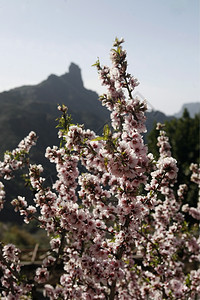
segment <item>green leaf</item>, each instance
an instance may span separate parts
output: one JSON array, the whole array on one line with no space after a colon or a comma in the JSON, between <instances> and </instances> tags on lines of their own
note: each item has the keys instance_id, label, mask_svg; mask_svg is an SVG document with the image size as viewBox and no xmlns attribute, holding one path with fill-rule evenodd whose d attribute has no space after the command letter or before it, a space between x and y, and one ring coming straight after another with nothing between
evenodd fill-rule
<instances>
[{"instance_id":1,"label":"green leaf","mask_svg":"<svg viewBox=\"0 0 200 300\"><path fill-rule=\"evenodd\" d=\"M108 164L108 158L105 157L104 160L105 167L108 172L107 166Z\"/></svg>"},{"instance_id":2,"label":"green leaf","mask_svg":"<svg viewBox=\"0 0 200 300\"><path fill-rule=\"evenodd\" d=\"M103 133L105 138L106 138L107 140L110 135L110 129L108 125L107 124L104 126Z\"/></svg>"},{"instance_id":3,"label":"green leaf","mask_svg":"<svg viewBox=\"0 0 200 300\"><path fill-rule=\"evenodd\" d=\"M187 274L187 277L185 281L185 283L189 288L191 285L191 283L190 274Z\"/></svg>"},{"instance_id":4,"label":"green leaf","mask_svg":"<svg viewBox=\"0 0 200 300\"><path fill-rule=\"evenodd\" d=\"M95 64L92 65L93 68L93 66L100 67L100 63L99 58L98 58Z\"/></svg>"},{"instance_id":5,"label":"green leaf","mask_svg":"<svg viewBox=\"0 0 200 300\"><path fill-rule=\"evenodd\" d=\"M100 136L96 138L91 140L91 141L95 141L106 140L105 137L102 137Z\"/></svg>"}]
</instances>

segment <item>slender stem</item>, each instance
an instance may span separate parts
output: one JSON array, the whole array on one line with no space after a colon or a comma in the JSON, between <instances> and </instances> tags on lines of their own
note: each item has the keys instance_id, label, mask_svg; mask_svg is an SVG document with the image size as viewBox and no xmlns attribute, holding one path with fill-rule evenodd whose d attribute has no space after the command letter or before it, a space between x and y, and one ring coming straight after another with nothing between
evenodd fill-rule
<instances>
[{"instance_id":1,"label":"slender stem","mask_svg":"<svg viewBox=\"0 0 200 300\"><path fill-rule=\"evenodd\" d=\"M109 298L107 299L111 300L114 300L115 295L116 285L117 280L115 279L112 283L111 288L110 286L110 291Z\"/></svg>"},{"instance_id":2,"label":"slender stem","mask_svg":"<svg viewBox=\"0 0 200 300\"><path fill-rule=\"evenodd\" d=\"M111 285L110 288L110 293L108 299L110 300L114 300L115 295L116 291L116 287L117 279L113 280ZM123 241L117 252L116 257L118 260L122 260L121 259L126 248L124 244L125 241ZM130 218L128 214L126 217L126 220L123 226L122 227L123 229L128 228L130 222Z\"/></svg>"},{"instance_id":3,"label":"slender stem","mask_svg":"<svg viewBox=\"0 0 200 300\"><path fill-rule=\"evenodd\" d=\"M164 258L163 257L163 256L160 252L158 248L146 235L141 232L140 232L137 230L136 229L137 233L138 233L144 237L152 246L156 251L160 259Z\"/></svg>"},{"instance_id":4,"label":"slender stem","mask_svg":"<svg viewBox=\"0 0 200 300\"><path fill-rule=\"evenodd\" d=\"M130 89L128 83L125 73L124 75L124 79L126 84L126 88L128 91L128 92L130 99L133 99L133 97Z\"/></svg>"}]
</instances>

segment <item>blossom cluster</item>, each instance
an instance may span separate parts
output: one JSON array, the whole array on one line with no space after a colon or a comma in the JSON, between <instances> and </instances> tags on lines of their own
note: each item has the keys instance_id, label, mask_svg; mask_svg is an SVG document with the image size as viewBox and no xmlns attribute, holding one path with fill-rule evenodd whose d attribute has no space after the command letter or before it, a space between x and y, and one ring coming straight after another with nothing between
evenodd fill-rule
<instances>
[{"instance_id":1,"label":"blossom cluster","mask_svg":"<svg viewBox=\"0 0 200 300\"><path fill-rule=\"evenodd\" d=\"M3 290L1 294L1 299L4 300L12 300L17 299L15 300L22 299L28 299L28 296L33 287L33 285L21 279L20 270L21 270L20 263L19 254L19 250L12 244L8 244L3 246L1 242L0 245L0 267L3 273L3 276L1 277L1 281L3 288Z\"/></svg>"},{"instance_id":2,"label":"blossom cluster","mask_svg":"<svg viewBox=\"0 0 200 300\"><path fill-rule=\"evenodd\" d=\"M18 145L18 147L11 152L7 151L4 155L4 160L0 162L0 178L7 179L5 180L9 180L14 176L13 172L24 167L25 166L29 163L29 160L27 156L32 146L35 145L36 141L37 141L37 137L35 132L31 131L28 136L23 139ZM5 195L4 186L2 182L0 182L0 212L3 208L3 206Z\"/></svg>"},{"instance_id":3,"label":"blossom cluster","mask_svg":"<svg viewBox=\"0 0 200 300\"><path fill-rule=\"evenodd\" d=\"M49 250L41 264L36 270L32 280L34 288L42 287L44 295L50 299L104 299L108 300L169 299L195 299L200 293L200 271L191 266L199 262L200 240L197 234L187 229L183 211L189 210L194 219L198 219L199 208L182 207L185 186L180 186L177 193L174 189L178 170L175 159L171 157L169 141L161 124L157 125L159 132L158 143L161 157L156 161L152 154L148 154L148 149L143 140L143 134L146 130L145 123L147 106L146 102L133 97L132 92L138 84L137 80L127 72L126 52L122 47L123 40L116 39L111 54L112 67L102 66L98 60L96 64L100 79L107 88L107 92L99 98L111 113L111 127L105 125L102 136L97 135L92 131L80 125L67 124L66 106L58 106L65 119L64 128L58 133L63 142L61 147L47 147L45 156L56 166L57 179L50 187L44 184L45 180L42 176L43 169L42 165L28 164L28 177L34 193L33 204L28 206L25 197L19 196L11 202L15 210L20 212L27 224L34 218L40 227L45 230L50 239ZM0 266L4 274L1 280L3 286L2 299L17 299L21 297L31 297L32 286L29 281L21 280L19 275L24 271L20 268L16 247L9 245L1 247L1 259ZM28 145L32 145L36 134L30 133L28 144L26 138L19 146L20 151L11 153L4 161L0 173L8 179L11 177L11 171L25 163L23 153L29 151ZM55 284L51 284L57 265L63 269ZM3 186L0 185L0 195L4 196ZM7 274L12 274L13 269L13 281ZM189 269L185 268L189 262Z\"/></svg>"}]
</instances>

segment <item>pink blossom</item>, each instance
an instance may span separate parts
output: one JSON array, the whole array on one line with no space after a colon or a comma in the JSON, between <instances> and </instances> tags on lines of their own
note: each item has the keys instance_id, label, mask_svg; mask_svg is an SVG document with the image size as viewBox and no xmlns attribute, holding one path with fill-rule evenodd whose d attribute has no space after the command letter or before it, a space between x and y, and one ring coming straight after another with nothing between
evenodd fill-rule
<instances>
[{"instance_id":1,"label":"pink blossom","mask_svg":"<svg viewBox=\"0 0 200 300\"><path fill-rule=\"evenodd\" d=\"M15 247L16 246L12 244L8 244L4 246L3 249L3 255L7 262L8 261L18 261L19 250Z\"/></svg>"},{"instance_id":2,"label":"pink blossom","mask_svg":"<svg viewBox=\"0 0 200 300\"><path fill-rule=\"evenodd\" d=\"M37 268L36 271L35 281L39 283L44 283L48 280L49 276L49 272L48 272L47 268Z\"/></svg>"},{"instance_id":3,"label":"pink blossom","mask_svg":"<svg viewBox=\"0 0 200 300\"><path fill-rule=\"evenodd\" d=\"M3 208L4 201L5 195L4 186L2 182L0 182L0 212Z\"/></svg>"}]
</instances>

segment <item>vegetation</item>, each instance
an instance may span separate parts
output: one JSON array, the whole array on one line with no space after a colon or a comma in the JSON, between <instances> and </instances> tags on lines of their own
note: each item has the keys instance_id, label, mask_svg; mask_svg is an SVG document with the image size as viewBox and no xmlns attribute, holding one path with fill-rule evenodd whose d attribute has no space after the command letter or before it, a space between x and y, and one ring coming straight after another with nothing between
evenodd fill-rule
<instances>
[{"instance_id":1,"label":"vegetation","mask_svg":"<svg viewBox=\"0 0 200 300\"><path fill-rule=\"evenodd\" d=\"M193 206L197 206L198 196L198 186L190 181L191 173L188 167L193 163L200 164L200 114L196 114L194 118L191 118L186 108L181 118L178 119L174 118L169 121L165 121L165 130L169 139L171 145L171 149L172 155L177 161L177 165L179 170L175 187L181 184L185 184L190 187L187 192L187 194L184 199L184 203L188 203ZM154 129L148 134L147 138L149 151L153 153L157 159L159 157L159 153L157 145L158 132L156 129L156 123Z\"/></svg>"},{"instance_id":2,"label":"vegetation","mask_svg":"<svg viewBox=\"0 0 200 300\"><path fill-rule=\"evenodd\" d=\"M40 249L47 249L49 245L49 239L46 235L44 231L43 231L39 228L38 227L36 222L31 222L28 226L24 224L23 225L19 225L11 223L0 223L0 239L2 243L7 244L11 243L14 244L21 249L34 249L35 245L38 244Z\"/></svg>"}]
</instances>

